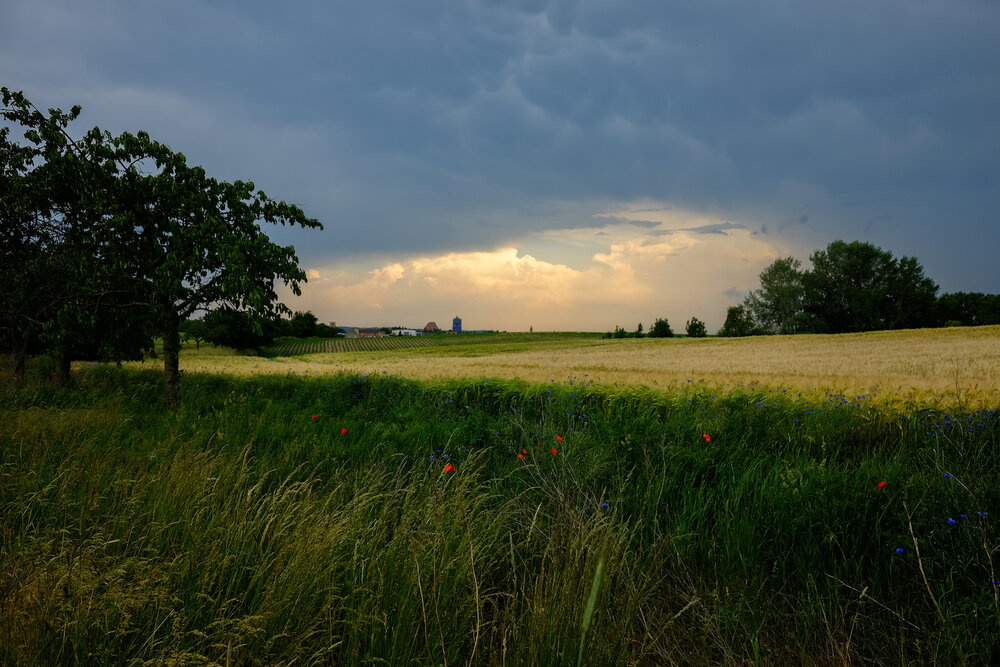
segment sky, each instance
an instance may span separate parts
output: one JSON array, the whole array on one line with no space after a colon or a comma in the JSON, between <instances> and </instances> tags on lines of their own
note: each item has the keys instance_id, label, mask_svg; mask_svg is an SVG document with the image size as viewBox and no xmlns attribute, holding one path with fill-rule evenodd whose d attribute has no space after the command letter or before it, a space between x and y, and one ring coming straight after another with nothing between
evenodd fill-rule
<instances>
[{"instance_id":1,"label":"sky","mask_svg":"<svg viewBox=\"0 0 1000 667\"><path fill-rule=\"evenodd\" d=\"M272 240L292 246L309 278L298 298L282 289L285 304L341 325L419 327L461 316L466 330L631 330L665 316L676 332L696 316L714 333L773 260L791 255L803 261L834 240L867 241L900 256L915 256L943 291L1000 292L1000 4L993 0L753 0L548 1L372 0L261 2L170 0L92 1L4 0L0 3L0 84L21 91L40 108L83 106L78 133L97 125L113 133L144 130L217 178L251 180L269 196L299 205L325 229L268 228Z\"/></svg>"}]
</instances>

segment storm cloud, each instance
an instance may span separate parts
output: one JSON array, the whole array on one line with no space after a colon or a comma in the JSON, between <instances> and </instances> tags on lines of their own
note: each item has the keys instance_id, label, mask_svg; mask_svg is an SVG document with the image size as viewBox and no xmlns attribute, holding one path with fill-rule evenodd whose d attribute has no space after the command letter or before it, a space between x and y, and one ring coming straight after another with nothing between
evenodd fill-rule
<instances>
[{"instance_id":1,"label":"storm cloud","mask_svg":"<svg viewBox=\"0 0 1000 667\"><path fill-rule=\"evenodd\" d=\"M324 233L274 229L278 242L295 243L304 266L353 266L361 275L421 258L543 245L551 264L588 272L597 253L554 249L549 234L625 225L640 239L669 239L668 230L719 238L742 230L761 230L739 238L769 241L772 253L748 252L760 264L731 285L705 296L724 318L724 302L750 288L769 257L794 254L802 258L833 240L868 240L897 254L916 256L944 290L998 291L994 249L1000 245L1000 6L991 1L696 2L14 2L0 23L0 80L42 106L83 105L85 126L147 131L217 176L250 179L270 195L298 203L325 224ZM641 210L675 213L670 224Z\"/></svg>"}]
</instances>

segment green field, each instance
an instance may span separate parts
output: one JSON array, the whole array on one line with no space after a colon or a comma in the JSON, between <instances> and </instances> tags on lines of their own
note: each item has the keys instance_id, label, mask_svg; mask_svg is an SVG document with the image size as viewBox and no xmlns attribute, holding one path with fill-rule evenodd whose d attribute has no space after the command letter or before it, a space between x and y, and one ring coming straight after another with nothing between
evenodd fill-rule
<instances>
[{"instance_id":1,"label":"green field","mask_svg":"<svg viewBox=\"0 0 1000 667\"><path fill-rule=\"evenodd\" d=\"M377 338L300 339L294 338L280 339L262 352L265 357L290 357L310 354L360 352L394 352L408 349L438 347L494 345L534 345L557 342L563 343L589 339L599 339L603 334L589 333L484 333L455 335L440 334L413 336L385 336Z\"/></svg>"},{"instance_id":2,"label":"green field","mask_svg":"<svg viewBox=\"0 0 1000 667\"><path fill-rule=\"evenodd\" d=\"M818 402L778 388L720 393L696 382L671 393L570 381L538 383L489 379L416 382L381 373L239 377L190 372L182 380L180 407L164 410L159 372L87 366L66 390L49 383L43 363L24 384L0 380L0 664L664 664L995 663L1000 653L1000 534L993 517L999 502L1000 420L993 409L948 414L927 408L893 412L861 397L828 395Z\"/></svg>"}]
</instances>

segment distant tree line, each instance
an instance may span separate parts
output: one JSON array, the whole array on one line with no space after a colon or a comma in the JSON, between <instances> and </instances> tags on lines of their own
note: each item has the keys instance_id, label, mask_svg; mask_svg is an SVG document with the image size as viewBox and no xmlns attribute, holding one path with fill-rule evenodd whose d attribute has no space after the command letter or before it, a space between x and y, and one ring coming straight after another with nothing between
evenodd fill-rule
<instances>
[{"instance_id":1,"label":"distant tree line","mask_svg":"<svg viewBox=\"0 0 1000 667\"><path fill-rule=\"evenodd\" d=\"M0 128L0 311L0 342L13 354L15 375L23 378L26 356L44 352L55 358L59 382L68 382L70 359L128 360L140 358L152 349L154 337L163 340L165 401L178 401L180 324L198 311L218 311L212 317L241 319L254 333L289 309L278 301L273 285L283 281L296 295L306 278L291 246L277 246L261 231L260 222L322 228L319 222L306 216L298 207L268 197L250 182L217 180L144 132L113 135L96 127L77 137L69 129L82 110L76 105L67 114L59 109L39 110L21 93L2 88L2 117L9 125ZM24 141L10 136L19 127Z\"/></svg>"},{"instance_id":2,"label":"distant tree line","mask_svg":"<svg viewBox=\"0 0 1000 667\"><path fill-rule=\"evenodd\" d=\"M634 332L627 331L618 325L613 332L606 333L602 338L641 338L645 337L658 338L674 337L674 333L666 318L658 318L647 333L643 333L643 326L640 322ZM693 316L686 324L685 330L688 337L707 337L707 331L704 322Z\"/></svg>"},{"instance_id":3,"label":"distant tree line","mask_svg":"<svg viewBox=\"0 0 1000 667\"><path fill-rule=\"evenodd\" d=\"M811 269L803 269L801 261L793 257L778 258L759 274L760 287L750 292L741 304L730 306L717 336L732 337L759 335L808 333L843 333L892 329L990 325L1000 324L1000 294L968 293L962 292L938 294L938 285L924 274L923 266L913 257L895 258L892 253L865 242L836 241L810 255ZM641 322L634 332L618 326L604 338L670 337L674 335L666 319L658 319L648 334L644 334ZM685 327L688 337L706 337L705 324L696 318L691 318Z\"/></svg>"},{"instance_id":4,"label":"distant tree line","mask_svg":"<svg viewBox=\"0 0 1000 667\"><path fill-rule=\"evenodd\" d=\"M1000 324L1000 295L976 293L948 293L938 296L938 285L924 274L923 266L913 257L895 258L892 253L865 242L833 241L826 249L816 251L810 256L811 268L804 270L800 261L793 257L779 258L760 273L760 287L750 292L742 304L729 307L725 322L719 332L719 336L735 336L807 333L839 333L943 326Z\"/></svg>"},{"instance_id":5,"label":"distant tree line","mask_svg":"<svg viewBox=\"0 0 1000 667\"><path fill-rule=\"evenodd\" d=\"M242 312L225 309L208 312L203 317L188 319L181 323L180 330L182 339L194 342L197 348L203 342L234 348L238 350L258 350L272 344L276 338L288 337L301 338L335 338L344 336L344 330L319 321L311 311L297 311L289 318L256 320L252 315Z\"/></svg>"}]
</instances>

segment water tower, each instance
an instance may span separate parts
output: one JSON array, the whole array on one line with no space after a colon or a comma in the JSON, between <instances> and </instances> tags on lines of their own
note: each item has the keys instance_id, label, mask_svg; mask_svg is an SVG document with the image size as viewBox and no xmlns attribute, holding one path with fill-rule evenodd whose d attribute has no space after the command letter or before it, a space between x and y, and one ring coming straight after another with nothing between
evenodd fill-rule
<instances>
[{"instance_id":1,"label":"water tower","mask_svg":"<svg viewBox=\"0 0 1000 667\"><path fill-rule=\"evenodd\" d=\"M462 333L462 321L460 317L456 315L453 319L453 324L452 331L455 333Z\"/></svg>"}]
</instances>

